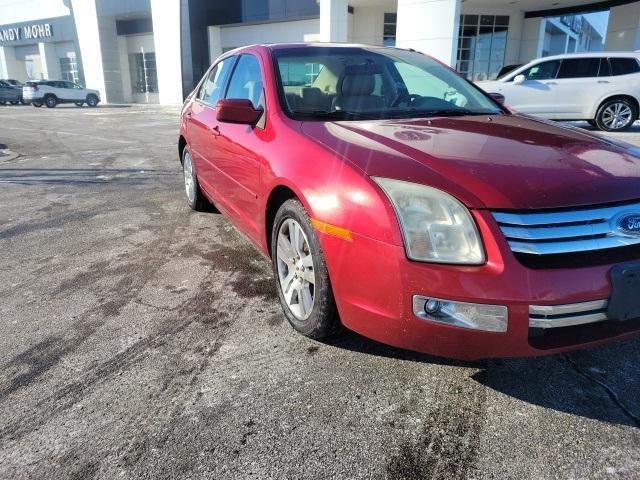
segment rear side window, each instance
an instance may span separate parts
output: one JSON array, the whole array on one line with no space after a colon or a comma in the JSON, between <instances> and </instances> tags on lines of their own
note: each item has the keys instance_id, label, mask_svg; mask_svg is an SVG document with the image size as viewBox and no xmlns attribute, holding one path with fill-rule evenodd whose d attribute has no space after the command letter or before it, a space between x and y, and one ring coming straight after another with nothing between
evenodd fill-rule
<instances>
[{"instance_id":1,"label":"rear side window","mask_svg":"<svg viewBox=\"0 0 640 480\"><path fill-rule=\"evenodd\" d=\"M223 93L224 86L231 70L235 57L231 57L221 61L212 68L202 85L198 94L198 99L206 103L214 106L221 97Z\"/></svg>"},{"instance_id":2,"label":"rear side window","mask_svg":"<svg viewBox=\"0 0 640 480\"><path fill-rule=\"evenodd\" d=\"M563 59L557 77L559 79L581 78L590 77L597 77L600 63L600 58L576 58L574 59Z\"/></svg>"},{"instance_id":3,"label":"rear side window","mask_svg":"<svg viewBox=\"0 0 640 480\"><path fill-rule=\"evenodd\" d=\"M635 58L610 58L611 70L611 74L615 76L636 73L640 71L640 66Z\"/></svg>"},{"instance_id":4,"label":"rear side window","mask_svg":"<svg viewBox=\"0 0 640 480\"><path fill-rule=\"evenodd\" d=\"M542 80L555 79L560 65L560 60L554 60L540 63L532 66L526 70L522 74L525 76L526 80Z\"/></svg>"}]
</instances>

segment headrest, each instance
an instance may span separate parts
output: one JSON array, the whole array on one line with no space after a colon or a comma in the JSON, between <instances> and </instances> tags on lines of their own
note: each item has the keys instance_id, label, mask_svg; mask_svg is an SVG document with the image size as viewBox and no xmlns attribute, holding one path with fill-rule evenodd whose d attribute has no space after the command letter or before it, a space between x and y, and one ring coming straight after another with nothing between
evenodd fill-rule
<instances>
[{"instance_id":1,"label":"headrest","mask_svg":"<svg viewBox=\"0 0 640 480\"><path fill-rule=\"evenodd\" d=\"M323 93L319 88L315 87L304 87L302 90L302 97L305 102L320 102L326 99Z\"/></svg>"},{"instance_id":2,"label":"headrest","mask_svg":"<svg viewBox=\"0 0 640 480\"><path fill-rule=\"evenodd\" d=\"M341 87L341 94L344 96L363 96L370 95L373 91L375 87L375 78L374 74L348 74L344 76Z\"/></svg>"}]
</instances>

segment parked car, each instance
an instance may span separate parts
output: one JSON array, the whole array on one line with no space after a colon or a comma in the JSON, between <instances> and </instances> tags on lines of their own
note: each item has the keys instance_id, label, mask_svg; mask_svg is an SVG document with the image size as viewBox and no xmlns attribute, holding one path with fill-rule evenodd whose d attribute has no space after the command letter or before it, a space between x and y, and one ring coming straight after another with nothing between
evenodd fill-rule
<instances>
[{"instance_id":1,"label":"parked car","mask_svg":"<svg viewBox=\"0 0 640 480\"><path fill-rule=\"evenodd\" d=\"M601 53L569 54L547 57L535 60L515 70L495 81L477 83L484 91L500 93L505 96L506 104L519 112L531 114L554 120L586 120L603 131L618 131L629 129L638 118L640 95L640 53L633 52L619 53Z\"/></svg>"},{"instance_id":2,"label":"parked car","mask_svg":"<svg viewBox=\"0 0 640 480\"><path fill-rule=\"evenodd\" d=\"M79 107L86 103L90 107L96 107L100 101L100 93L96 90L88 89L71 81L63 80L40 80L26 82L22 91L24 100L36 107L41 107L44 103L48 108L52 108L61 103L74 103Z\"/></svg>"},{"instance_id":3,"label":"parked car","mask_svg":"<svg viewBox=\"0 0 640 480\"><path fill-rule=\"evenodd\" d=\"M13 79L0 79L0 81L3 81L12 85L16 87L22 87L23 85L23 83L17 80Z\"/></svg>"},{"instance_id":4,"label":"parked car","mask_svg":"<svg viewBox=\"0 0 640 480\"><path fill-rule=\"evenodd\" d=\"M187 99L182 110L178 147L188 205L198 211L211 201L272 260L276 290L286 317L295 329L311 338L324 338L343 326L384 343L428 353L466 359L549 354L638 335L640 325L640 149L600 137L583 130L513 113L474 85L430 57L410 51L380 47L309 45L250 46L221 55Z\"/></svg>"},{"instance_id":5,"label":"parked car","mask_svg":"<svg viewBox=\"0 0 640 480\"><path fill-rule=\"evenodd\" d=\"M0 104L5 104L8 102L15 105L21 102L22 98L22 90L10 84L3 80L0 80Z\"/></svg>"}]
</instances>

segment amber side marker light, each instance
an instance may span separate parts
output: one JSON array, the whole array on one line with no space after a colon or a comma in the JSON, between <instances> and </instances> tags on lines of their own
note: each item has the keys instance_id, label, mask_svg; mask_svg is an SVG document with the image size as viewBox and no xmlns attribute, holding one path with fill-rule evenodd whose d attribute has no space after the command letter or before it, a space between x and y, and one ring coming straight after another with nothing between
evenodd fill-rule
<instances>
[{"instance_id":1,"label":"amber side marker light","mask_svg":"<svg viewBox=\"0 0 640 480\"><path fill-rule=\"evenodd\" d=\"M320 221L316 219L311 219L311 224L315 227L317 231L340 238L345 240L352 241L352 236L350 231L341 227L336 226L331 224Z\"/></svg>"}]
</instances>

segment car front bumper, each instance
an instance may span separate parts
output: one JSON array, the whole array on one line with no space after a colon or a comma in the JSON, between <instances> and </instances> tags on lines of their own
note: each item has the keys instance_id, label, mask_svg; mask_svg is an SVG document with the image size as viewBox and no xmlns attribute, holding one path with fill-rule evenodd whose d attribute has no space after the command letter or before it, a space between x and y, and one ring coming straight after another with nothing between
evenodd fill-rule
<instances>
[{"instance_id":1,"label":"car front bumper","mask_svg":"<svg viewBox=\"0 0 640 480\"><path fill-rule=\"evenodd\" d=\"M341 320L346 327L363 335L390 345L435 355L468 360L483 358L532 356L550 354L582 348L640 334L640 319L617 322L602 319L603 304L611 295L609 272L612 265L603 265L580 268L536 269L526 268L516 259L489 212L475 211L474 215L484 240L488 260L485 265L472 267L430 264L407 260L403 246L389 244L355 234L351 242L324 234L320 234ZM507 331L486 331L431 321L416 313L414 306L414 296L506 307L508 314ZM566 323L557 322L552 329L549 321L558 319ZM582 322L571 321L583 315Z\"/></svg>"}]
</instances>

